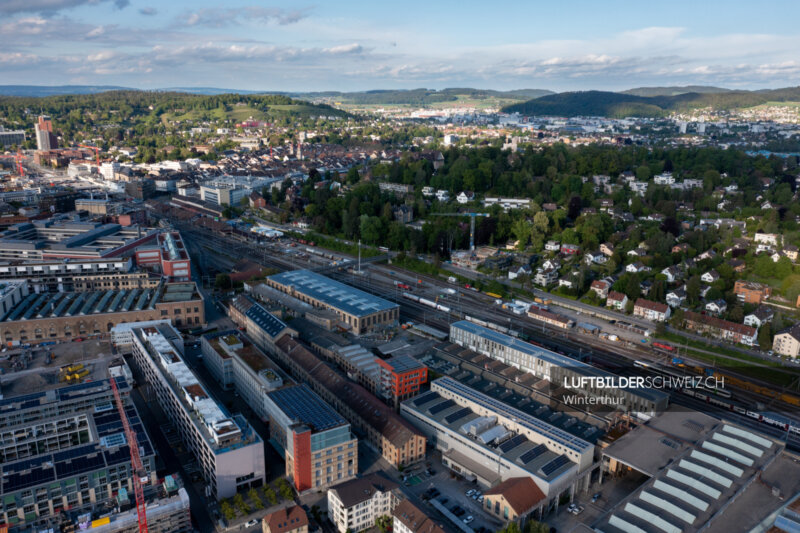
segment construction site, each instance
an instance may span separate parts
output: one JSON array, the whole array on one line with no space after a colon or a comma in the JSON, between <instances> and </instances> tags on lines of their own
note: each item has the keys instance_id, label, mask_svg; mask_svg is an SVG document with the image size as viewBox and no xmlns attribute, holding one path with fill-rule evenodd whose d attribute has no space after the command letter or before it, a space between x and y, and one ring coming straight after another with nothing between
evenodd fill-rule
<instances>
[{"instance_id":1,"label":"construction site","mask_svg":"<svg viewBox=\"0 0 800 533\"><path fill-rule=\"evenodd\" d=\"M86 339L78 342L72 341L47 343L25 347L6 348L0 355L0 394L5 397L36 391L42 391L67 385L107 379L109 367L115 359L122 359L113 354L109 341L101 339Z\"/></svg>"}]
</instances>

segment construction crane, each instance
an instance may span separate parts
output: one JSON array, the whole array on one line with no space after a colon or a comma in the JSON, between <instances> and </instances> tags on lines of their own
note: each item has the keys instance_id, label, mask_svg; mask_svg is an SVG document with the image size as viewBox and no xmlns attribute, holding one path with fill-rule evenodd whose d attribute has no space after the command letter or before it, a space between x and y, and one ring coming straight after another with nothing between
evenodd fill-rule
<instances>
[{"instance_id":1,"label":"construction crane","mask_svg":"<svg viewBox=\"0 0 800 533\"><path fill-rule=\"evenodd\" d=\"M470 252L473 253L475 247L474 243L475 227L475 221L476 217L488 217L492 215L485 213L481 213L467 212L465 213L431 213L431 215L438 216L442 216L463 217L465 216L470 217Z\"/></svg>"},{"instance_id":2,"label":"construction crane","mask_svg":"<svg viewBox=\"0 0 800 533\"><path fill-rule=\"evenodd\" d=\"M132 474L136 503L137 513L139 528L139 533L147 533L148 529L146 515L146 511L143 490L143 482L146 483L148 476L140 457L138 441L135 433L131 427L114 376L110 376L109 379L123 426L131 456Z\"/></svg>"},{"instance_id":3,"label":"construction crane","mask_svg":"<svg viewBox=\"0 0 800 533\"><path fill-rule=\"evenodd\" d=\"M79 144L79 147L86 148L92 150L94 150L96 155L96 163L99 168L100 164L99 154L100 148L97 148L99 147L89 145Z\"/></svg>"},{"instance_id":4,"label":"construction crane","mask_svg":"<svg viewBox=\"0 0 800 533\"><path fill-rule=\"evenodd\" d=\"M24 176L24 168L22 164L24 160L24 156L21 151L15 154L7 155L0 155L0 159L14 159L18 175L20 176Z\"/></svg>"}]
</instances>

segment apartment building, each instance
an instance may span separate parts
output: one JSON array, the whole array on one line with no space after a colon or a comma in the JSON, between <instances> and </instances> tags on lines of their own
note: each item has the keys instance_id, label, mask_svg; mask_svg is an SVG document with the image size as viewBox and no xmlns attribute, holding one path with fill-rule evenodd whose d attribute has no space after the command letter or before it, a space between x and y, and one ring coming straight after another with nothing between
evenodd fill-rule
<instances>
[{"instance_id":1,"label":"apartment building","mask_svg":"<svg viewBox=\"0 0 800 533\"><path fill-rule=\"evenodd\" d=\"M333 522L339 533L345 533L349 531L356 533L374 527L376 519L383 516L389 516L400 502L399 485L378 473L374 473L366 476L348 481L330 488L327 493L328 507L328 516Z\"/></svg>"},{"instance_id":2,"label":"apartment building","mask_svg":"<svg viewBox=\"0 0 800 533\"><path fill-rule=\"evenodd\" d=\"M766 285L760 283L743 280L736 280L734 286L734 293L741 302L746 303L761 304L763 300L767 299L771 296L772 288Z\"/></svg>"},{"instance_id":3,"label":"apartment building","mask_svg":"<svg viewBox=\"0 0 800 533\"><path fill-rule=\"evenodd\" d=\"M376 450L394 467L407 466L425 460L425 439L423 434L401 417L392 409L362 386L348 379L332 368L298 341L288 336L285 336L278 341L276 355L289 370L295 378L306 383L329 404L365 436L365 441Z\"/></svg>"},{"instance_id":4,"label":"apartment building","mask_svg":"<svg viewBox=\"0 0 800 533\"><path fill-rule=\"evenodd\" d=\"M434 521L408 499L403 499L394 509L392 512L393 521L392 522L394 533L445 533L444 529Z\"/></svg>"},{"instance_id":5,"label":"apartment building","mask_svg":"<svg viewBox=\"0 0 800 533\"><path fill-rule=\"evenodd\" d=\"M428 369L424 364L407 355L400 355L388 359L374 358L378 366L379 385L377 389L378 394L386 401L397 408L400 402L417 394L422 386L427 382Z\"/></svg>"},{"instance_id":6,"label":"apartment building","mask_svg":"<svg viewBox=\"0 0 800 533\"><path fill-rule=\"evenodd\" d=\"M800 354L800 325L795 325L785 329L775 335L773 341L773 349L775 353L794 358L797 358Z\"/></svg>"},{"instance_id":7,"label":"apartment building","mask_svg":"<svg viewBox=\"0 0 800 533\"><path fill-rule=\"evenodd\" d=\"M670 307L668 305L657 302L650 301L642 298L638 298L634 305L633 315L647 320L659 322L664 322L670 317L671 311Z\"/></svg>"},{"instance_id":8,"label":"apartment building","mask_svg":"<svg viewBox=\"0 0 800 533\"><path fill-rule=\"evenodd\" d=\"M231 497L238 491L262 485L265 477L264 442L241 415L232 415L212 398L183 359L183 341L179 332L170 324L161 323L148 325L126 324L122 327L127 338L115 336L119 350L131 351L133 361L144 376L146 383L150 386L155 399L177 430L184 444L195 458L206 483L206 495L215 499Z\"/></svg>"},{"instance_id":9,"label":"apartment building","mask_svg":"<svg viewBox=\"0 0 800 533\"><path fill-rule=\"evenodd\" d=\"M204 335L201 339L201 350L204 365L225 390L234 389L262 420L267 420L269 416L265 401L265 393L283 387L285 382L283 372L248 340L239 334L236 329Z\"/></svg>"},{"instance_id":10,"label":"apartment building","mask_svg":"<svg viewBox=\"0 0 800 533\"><path fill-rule=\"evenodd\" d=\"M3 523L15 530L40 530L62 513L90 512L111 502L121 489L134 494L129 452L120 417L108 380L104 379L7 398L0 400L0 462L3 482L0 486L0 517ZM118 388L126 406L126 414L137 435L143 463L148 473L156 473L155 453L135 407L128 401L131 385L115 371ZM156 478L152 475L147 483L154 484Z\"/></svg>"},{"instance_id":11,"label":"apartment building","mask_svg":"<svg viewBox=\"0 0 800 533\"><path fill-rule=\"evenodd\" d=\"M358 441L352 433L348 422L327 404L305 384L287 386L265 394L266 409L269 414L270 438L284 458L286 475L294 484L299 493L309 489L320 490L354 477L358 471Z\"/></svg>"},{"instance_id":12,"label":"apartment building","mask_svg":"<svg viewBox=\"0 0 800 533\"><path fill-rule=\"evenodd\" d=\"M687 329L701 333L705 333L730 342L744 344L752 347L757 341L757 329L753 327L733 322L707 315L703 315L695 312L687 311L684 316L684 324Z\"/></svg>"}]
</instances>

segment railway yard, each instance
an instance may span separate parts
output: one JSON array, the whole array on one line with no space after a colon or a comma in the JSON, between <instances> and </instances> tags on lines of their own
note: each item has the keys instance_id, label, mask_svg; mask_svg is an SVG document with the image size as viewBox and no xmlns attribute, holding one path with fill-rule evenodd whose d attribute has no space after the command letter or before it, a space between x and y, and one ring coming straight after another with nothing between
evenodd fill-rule
<instances>
[{"instance_id":1,"label":"railway yard","mask_svg":"<svg viewBox=\"0 0 800 533\"><path fill-rule=\"evenodd\" d=\"M758 430L787 442L789 448L800 450L800 392L782 389L735 369L743 363L725 354L718 354L720 363L711 368L704 362L676 353L678 349L667 343L650 341L641 329L629 324L609 324L604 329L588 319L583 323L573 322L567 327L529 318L529 313L520 313L520 305L557 314L558 310L547 302L513 302L509 305L499 305L495 296L452 283L445 279L414 273L386 263L386 255L360 260L350 257L285 238L270 240L252 238L247 233L220 235L202 231L185 223L175 225L195 247L204 250L198 264L205 278L229 268L234 258L245 258L269 268L281 271L302 268L311 270L399 304L402 324L423 335L446 336L451 322L466 319L568 356L621 376L644 375L667 377L673 376L712 376L725 379L725 389L698 391L679 388L670 391L670 401L674 405L705 412ZM752 367L765 366L758 363L746 363ZM586 329L587 323L595 327Z\"/></svg>"}]
</instances>

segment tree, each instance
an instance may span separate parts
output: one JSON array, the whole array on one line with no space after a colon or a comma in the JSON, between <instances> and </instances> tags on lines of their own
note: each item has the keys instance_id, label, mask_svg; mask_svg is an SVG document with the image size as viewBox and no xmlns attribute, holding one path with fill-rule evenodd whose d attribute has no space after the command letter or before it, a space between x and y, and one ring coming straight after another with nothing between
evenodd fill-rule
<instances>
[{"instance_id":1,"label":"tree","mask_svg":"<svg viewBox=\"0 0 800 533\"><path fill-rule=\"evenodd\" d=\"M701 280L699 276L695 275L695 276L690 277L686 284L686 289L687 299L690 304L694 305L699 301L701 288Z\"/></svg>"},{"instance_id":2,"label":"tree","mask_svg":"<svg viewBox=\"0 0 800 533\"><path fill-rule=\"evenodd\" d=\"M533 222L533 226L536 231L546 237L549 227L549 220L546 213L543 211L539 211L534 215Z\"/></svg>"},{"instance_id":3,"label":"tree","mask_svg":"<svg viewBox=\"0 0 800 533\"><path fill-rule=\"evenodd\" d=\"M223 273L216 275L215 282L215 287L223 290L230 289L232 286L230 275Z\"/></svg>"},{"instance_id":4,"label":"tree","mask_svg":"<svg viewBox=\"0 0 800 533\"><path fill-rule=\"evenodd\" d=\"M277 495L274 490L274 489L268 486L264 488L264 495L271 505L275 505L277 503L278 499Z\"/></svg>"},{"instance_id":5,"label":"tree","mask_svg":"<svg viewBox=\"0 0 800 533\"><path fill-rule=\"evenodd\" d=\"M772 340L771 329L769 324L763 324L758 332L758 342L760 347L763 351L767 351L772 349Z\"/></svg>"},{"instance_id":6,"label":"tree","mask_svg":"<svg viewBox=\"0 0 800 533\"><path fill-rule=\"evenodd\" d=\"M255 506L256 510L260 510L264 508L263 502L260 496L255 488L251 488L248 492L248 496L253 504Z\"/></svg>"}]
</instances>

